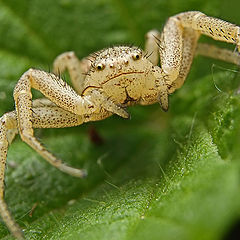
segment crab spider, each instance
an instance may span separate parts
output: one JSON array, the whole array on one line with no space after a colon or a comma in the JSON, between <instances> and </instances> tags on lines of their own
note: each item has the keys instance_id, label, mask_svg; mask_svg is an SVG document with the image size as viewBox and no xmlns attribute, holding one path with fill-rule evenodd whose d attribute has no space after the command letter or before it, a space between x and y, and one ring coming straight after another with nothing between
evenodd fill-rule
<instances>
[{"instance_id":1,"label":"crab spider","mask_svg":"<svg viewBox=\"0 0 240 240\"><path fill-rule=\"evenodd\" d=\"M79 61L73 52L66 52L57 57L54 63L54 73L49 73L31 68L21 76L14 90L15 111L4 114L0 119L0 213L3 220L16 239L24 239L21 229L14 220L7 208L4 198L4 177L8 146L18 131L22 140L39 153L48 162L60 170L73 176L82 177L87 174L84 170L76 169L66 165L43 147L34 136L33 128L58 128L76 126L89 121L102 120L114 114L128 119L127 107L136 104L147 105L159 102L163 110L168 110L168 96L182 86L190 69L193 58L196 53L230 62L236 64L240 64L240 58L237 52L218 48L210 45L197 43L201 33L217 40L235 44L240 52L240 28L228 22L208 16L198 11L191 11L178 14L169 18L161 33L155 30L149 32L146 36L146 43L144 51L136 47L120 46L105 49L95 53ZM56 73L63 72L66 68L69 72L72 82L73 88L66 84ZM31 88L39 90L46 98L42 99L32 100ZM157 65L160 59L160 66Z\"/></svg>"}]
</instances>

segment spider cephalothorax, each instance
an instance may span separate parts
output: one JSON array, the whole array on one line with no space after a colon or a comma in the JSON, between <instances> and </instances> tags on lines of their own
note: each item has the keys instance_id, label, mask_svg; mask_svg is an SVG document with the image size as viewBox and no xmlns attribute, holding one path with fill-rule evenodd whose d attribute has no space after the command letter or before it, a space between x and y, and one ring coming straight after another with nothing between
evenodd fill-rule
<instances>
[{"instance_id":1,"label":"spider cephalothorax","mask_svg":"<svg viewBox=\"0 0 240 240\"><path fill-rule=\"evenodd\" d=\"M161 70L158 66L154 66L152 62L148 58L148 54L144 54L143 50L136 47L120 46L109 48L96 53L90 56L91 66L86 76L84 94L85 96L89 90L98 89L104 93L108 97L113 100L116 104L120 104L126 106L138 103L145 104L152 104L158 101L160 101L161 91L165 91L167 96L167 91L166 86L164 83L163 75Z\"/></svg>"},{"instance_id":2,"label":"spider cephalothorax","mask_svg":"<svg viewBox=\"0 0 240 240\"><path fill-rule=\"evenodd\" d=\"M127 105L131 105L135 103L144 102L153 103L157 101L158 90L156 84L156 79L161 78L161 72L159 67L155 66L149 60L142 50L136 47L120 46L109 48L96 53L91 58L92 64L86 77L84 94L86 94L87 90L95 88L100 89L110 98L116 103Z\"/></svg>"},{"instance_id":3,"label":"spider cephalothorax","mask_svg":"<svg viewBox=\"0 0 240 240\"><path fill-rule=\"evenodd\" d=\"M4 114L0 119L0 213L4 221L14 236L19 239L23 239L23 235L20 229L11 216L4 201L4 173L8 147L17 132L20 134L21 138L51 164L60 170L74 176L81 177L85 176L86 172L80 169L76 169L66 165L43 147L34 136L33 128L55 128L76 126L85 122L102 120L114 114L125 118L129 116L125 108L130 105L136 104L147 105L159 102L164 110L168 110L168 95L182 86L190 69L200 34L205 34L217 40L236 44L239 52L240 48L240 28L233 24L207 16L200 12L192 11L179 14L169 18L161 34L155 30L149 32L146 36L146 45L144 51L136 47L119 46L106 49L95 53L79 61L73 52L66 52L57 57L54 63L54 74L34 69L30 69L21 76L14 90L14 98L16 107L15 111ZM221 49L205 44L198 44L198 53L210 57L216 58L234 63L240 63L240 58L238 54L225 49ZM69 86L55 74L63 72L66 68L70 72L73 88ZM31 87L39 90L46 98L32 101ZM161 66L157 66L160 58Z\"/></svg>"}]
</instances>

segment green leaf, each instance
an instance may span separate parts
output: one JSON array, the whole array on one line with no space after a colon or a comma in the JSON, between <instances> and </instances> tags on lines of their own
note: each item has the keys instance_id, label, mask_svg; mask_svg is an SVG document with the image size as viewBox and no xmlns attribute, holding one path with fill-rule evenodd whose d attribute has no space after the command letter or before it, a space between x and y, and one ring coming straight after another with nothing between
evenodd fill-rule
<instances>
[{"instance_id":1,"label":"green leaf","mask_svg":"<svg viewBox=\"0 0 240 240\"><path fill-rule=\"evenodd\" d=\"M72 166L86 168L90 175L85 179L77 179L60 172L51 166L17 137L9 148L6 178L6 192L5 197L11 212L24 231L27 239L82 239L112 239L116 240L149 239L226 239L240 218L240 150L239 146L240 134L240 98L236 91L240 81L239 73L231 71L235 66L214 60L197 56L184 87L170 97L170 109L168 113L163 113L158 105L148 106L137 106L130 108L131 120L124 120L115 116L100 122L92 123L69 129L58 129L36 130L35 134L56 155ZM0 114L14 109L12 93L15 84L23 72L32 67L48 70L56 56L65 51L74 50L80 59L94 51L116 44L127 44L144 45L144 33L152 29L161 29L168 17L179 12L190 10L200 10L207 14L240 24L239 11L239 2L232 0L223 3L219 1L187 0L172 1L162 0L149 1L105 0L80 1L74 0L31 1L23 0L0 0ZM88 132L94 128L104 141L99 147L90 140ZM0 227L0 239L12 239L3 223Z\"/></svg>"}]
</instances>

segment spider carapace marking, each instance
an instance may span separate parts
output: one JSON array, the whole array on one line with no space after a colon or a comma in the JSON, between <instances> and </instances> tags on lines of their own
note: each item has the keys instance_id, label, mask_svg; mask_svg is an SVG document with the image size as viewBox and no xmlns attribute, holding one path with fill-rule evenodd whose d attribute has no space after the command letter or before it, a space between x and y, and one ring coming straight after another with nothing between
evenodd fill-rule
<instances>
[{"instance_id":1,"label":"spider carapace marking","mask_svg":"<svg viewBox=\"0 0 240 240\"><path fill-rule=\"evenodd\" d=\"M147 105L159 102L163 110L168 110L168 96L182 86L190 69L193 58L196 53L209 57L215 58L236 64L240 63L239 51L240 47L240 28L234 24L208 16L198 11L191 11L178 14L168 19L161 33L154 29L146 34L146 43L144 51L136 47L119 46L106 49L92 54L80 61L73 52L67 52L62 54L55 59L53 66L54 73L48 73L40 70L30 69L21 76L14 90L15 111L4 114L0 119L0 213L3 220L16 239L24 239L22 232L7 208L4 198L4 177L8 146L18 132L22 139L52 165L60 170L73 176L82 177L86 175L86 171L68 166L44 148L34 136L33 128L58 128L76 126L89 121L103 120L115 113L122 117L128 118L127 106L136 104ZM220 48L210 45L197 43L201 33L217 40L236 44L238 52ZM67 84L57 75L67 69L72 81L73 88ZM38 90L47 98L32 100L31 88Z\"/></svg>"},{"instance_id":2,"label":"spider carapace marking","mask_svg":"<svg viewBox=\"0 0 240 240\"><path fill-rule=\"evenodd\" d=\"M119 46L106 49L96 53L89 58L92 63L85 79L85 88L83 91L83 95L91 94L91 92L95 87L113 101L123 107L129 105L138 103L143 104L151 104L159 101L159 93L165 90L167 95L167 90L164 85L163 74L161 70L158 66L154 66L152 62L148 58L147 54L143 53L141 49L135 47Z\"/></svg>"}]
</instances>

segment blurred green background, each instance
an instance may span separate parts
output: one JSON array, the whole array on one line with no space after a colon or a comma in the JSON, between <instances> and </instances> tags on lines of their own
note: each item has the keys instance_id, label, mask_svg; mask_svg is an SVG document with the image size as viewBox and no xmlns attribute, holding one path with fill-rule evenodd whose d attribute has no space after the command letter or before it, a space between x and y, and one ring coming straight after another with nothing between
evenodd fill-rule
<instances>
[{"instance_id":1,"label":"blurred green background","mask_svg":"<svg viewBox=\"0 0 240 240\"><path fill-rule=\"evenodd\" d=\"M11 211L19 224L23 228L27 239L103 239L126 240L135 239L232 239L240 220L240 156L239 142L240 124L240 96L235 92L240 84L239 67L214 60L197 56L184 86L170 97L170 110L166 113L162 112L158 104L151 106L137 106L130 108L131 120L125 120L115 116L100 122L85 124L76 128L36 130L36 136L54 153L71 166L86 168L90 174L85 180L77 179L60 172L51 166L17 137L9 149L6 179L6 200ZM123 0L40 0L0 0L0 114L14 109L12 91L21 74L29 68L33 67L49 71L56 56L65 51L74 50L80 59L97 50L117 44L133 44L144 47L144 34L151 29L161 30L168 17L182 11L193 10L202 11L208 15L218 17L240 25L240 2L236 0L223 1L215 0L208 1L200 0L156 0L152 1L142 0L131 1ZM89 131L96 130L103 140L103 144L98 146L89 138ZM0 224L0 239L12 239L5 226ZM200 41L216 42L203 36ZM234 46L217 43L216 44L234 49ZM68 74L63 75L69 81ZM36 97L41 95L35 92Z\"/></svg>"}]
</instances>

